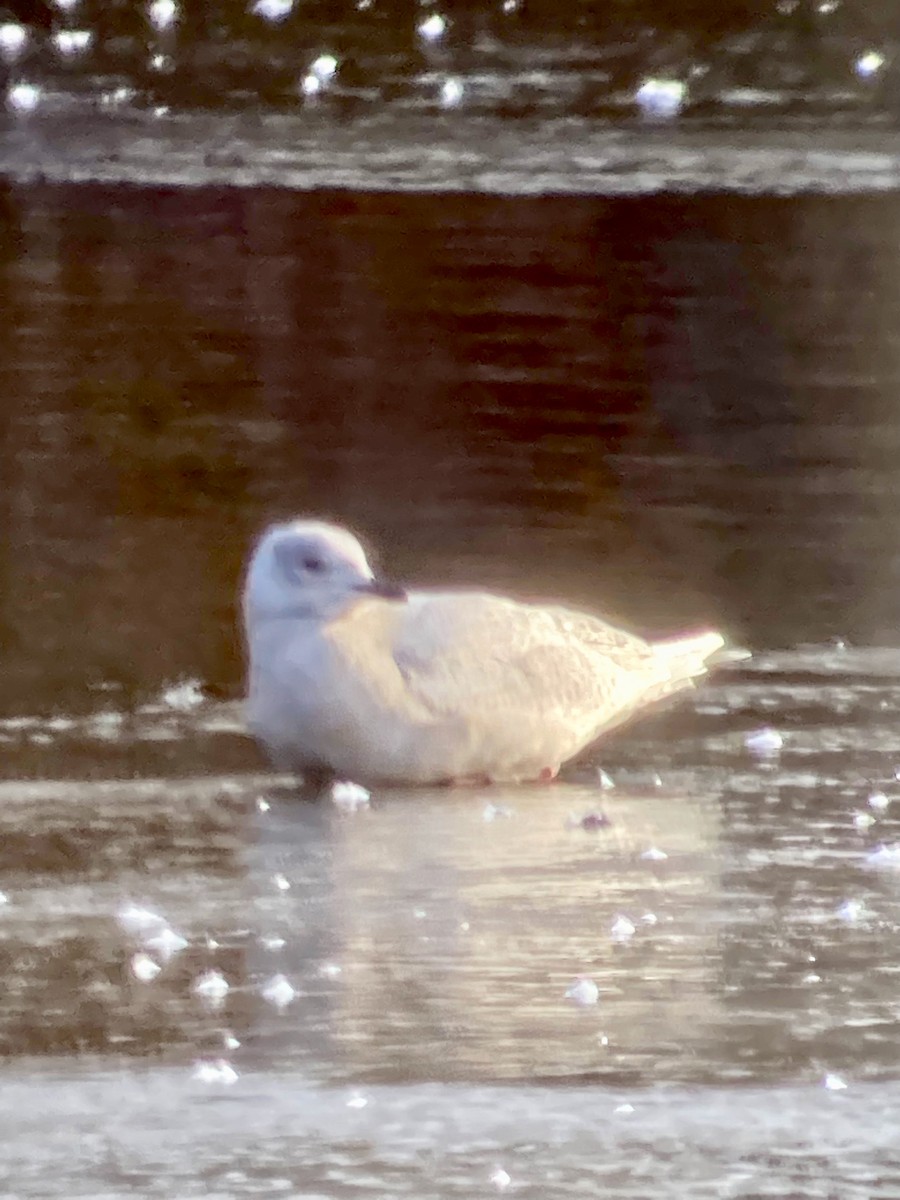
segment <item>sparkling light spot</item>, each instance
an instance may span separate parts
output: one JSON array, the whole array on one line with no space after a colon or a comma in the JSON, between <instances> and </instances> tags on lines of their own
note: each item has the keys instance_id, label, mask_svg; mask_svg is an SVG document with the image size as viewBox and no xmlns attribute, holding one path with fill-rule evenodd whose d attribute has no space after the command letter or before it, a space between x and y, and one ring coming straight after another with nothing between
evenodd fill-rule
<instances>
[{"instance_id":1,"label":"sparkling light spot","mask_svg":"<svg viewBox=\"0 0 900 1200\"><path fill-rule=\"evenodd\" d=\"M42 95L41 89L34 85L25 83L18 83L9 88L7 92L7 101L10 107L20 112L30 112L35 110L40 102Z\"/></svg>"},{"instance_id":2,"label":"sparkling light spot","mask_svg":"<svg viewBox=\"0 0 900 1200\"><path fill-rule=\"evenodd\" d=\"M772 728L764 727L746 735L744 741L745 747L756 758L769 758L777 756L783 747L784 741L782 734Z\"/></svg>"},{"instance_id":3,"label":"sparkling light spot","mask_svg":"<svg viewBox=\"0 0 900 1200\"><path fill-rule=\"evenodd\" d=\"M70 718L62 717L56 717L46 721L46 728L55 732L67 731L75 728L76 722Z\"/></svg>"},{"instance_id":4,"label":"sparkling light spot","mask_svg":"<svg viewBox=\"0 0 900 1200\"><path fill-rule=\"evenodd\" d=\"M227 1061L222 1059L211 1061L200 1061L196 1063L192 1078L196 1081L209 1085L221 1085L230 1086L237 1082L239 1075Z\"/></svg>"},{"instance_id":5,"label":"sparkling light spot","mask_svg":"<svg viewBox=\"0 0 900 1200\"><path fill-rule=\"evenodd\" d=\"M440 94L440 102L443 107L454 107L460 104L464 95L464 86L460 80L452 77L443 82Z\"/></svg>"},{"instance_id":6,"label":"sparkling light spot","mask_svg":"<svg viewBox=\"0 0 900 1200\"><path fill-rule=\"evenodd\" d=\"M884 65L885 59L881 53L875 50L870 49L858 57L854 64L854 70L857 75L862 78L870 78L878 73Z\"/></svg>"},{"instance_id":7,"label":"sparkling light spot","mask_svg":"<svg viewBox=\"0 0 900 1200\"><path fill-rule=\"evenodd\" d=\"M644 81L635 93L635 101L644 116L652 118L667 119L675 116L681 111L685 98L685 86L682 80L651 78Z\"/></svg>"},{"instance_id":8,"label":"sparkling light spot","mask_svg":"<svg viewBox=\"0 0 900 1200\"><path fill-rule=\"evenodd\" d=\"M417 27L417 33L424 40L428 42L433 42L438 40L443 36L446 31L447 25L446 19L439 13L433 13L421 21Z\"/></svg>"},{"instance_id":9,"label":"sparkling light spot","mask_svg":"<svg viewBox=\"0 0 900 1200\"><path fill-rule=\"evenodd\" d=\"M97 712L91 718L88 731L94 736L103 740L114 740L119 736L125 719L123 712L112 710ZM106 92L101 94L101 103L105 105L111 103L111 97L115 94Z\"/></svg>"},{"instance_id":10,"label":"sparkling light spot","mask_svg":"<svg viewBox=\"0 0 900 1200\"><path fill-rule=\"evenodd\" d=\"M254 14L273 22L279 22L283 20L292 12L294 5L294 0L256 0L250 11Z\"/></svg>"},{"instance_id":11,"label":"sparkling light spot","mask_svg":"<svg viewBox=\"0 0 900 1200\"><path fill-rule=\"evenodd\" d=\"M865 906L861 901L853 900L847 900L840 905L836 910L836 916L840 919L849 923L855 922L862 918L865 914Z\"/></svg>"},{"instance_id":12,"label":"sparkling light spot","mask_svg":"<svg viewBox=\"0 0 900 1200\"><path fill-rule=\"evenodd\" d=\"M619 914L613 922L610 928L610 934L614 942L624 943L630 940L634 935L636 931L636 927L632 921L626 916Z\"/></svg>"},{"instance_id":13,"label":"sparkling light spot","mask_svg":"<svg viewBox=\"0 0 900 1200\"><path fill-rule=\"evenodd\" d=\"M656 847L651 846L640 854L640 859L647 861L664 861L668 859L668 854L664 851Z\"/></svg>"},{"instance_id":14,"label":"sparkling light spot","mask_svg":"<svg viewBox=\"0 0 900 1200\"><path fill-rule=\"evenodd\" d=\"M148 955L144 953L137 953L130 960L131 973L142 983L149 983L160 973L161 967Z\"/></svg>"},{"instance_id":15,"label":"sparkling light spot","mask_svg":"<svg viewBox=\"0 0 900 1200\"><path fill-rule=\"evenodd\" d=\"M900 845L896 844L891 846L882 844L866 856L864 862L867 867L875 869L895 869L900 867Z\"/></svg>"},{"instance_id":16,"label":"sparkling light spot","mask_svg":"<svg viewBox=\"0 0 900 1200\"><path fill-rule=\"evenodd\" d=\"M590 1006L598 1003L599 993L599 988L593 980L585 977L581 977L570 985L564 994L566 998L581 1006Z\"/></svg>"},{"instance_id":17,"label":"sparkling light spot","mask_svg":"<svg viewBox=\"0 0 900 1200\"><path fill-rule=\"evenodd\" d=\"M297 994L295 989L284 975L276 974L264 986L261 993L264 999L278 1009L284 1009L293 1001Z\"/></svg>"},{"instance_id":18,"label":"sparkling light spot","mask_svg":"<svg viewBox=\"0 0 900 1200\"><path fill-rule=\"evenodd\" d=\"M147 10L148 19L150 23L158 32L168 28L175 23L179 14L178 6L174 0L153 0Z\"/></svg>"},{"instance_id":19,"label":"sparkling light spot","mask_svg":"<svg viewBox=\"0 0 900 1200\"><path fill-rule=\"evenodd\" d=\"M171 928L166 926L158 932L144 939L144 945L158 956L162 962L166 963L188 946L188 940Z\"/></svg>"},{"instance_id":20,"label":"sparkling light spot","mask_svg":"<svg viewBox=\"0 0 900 1200\"><path fill-rule=\"evenodd\" d=\"M168 707L175 710L185 712L195 709L204 702L204 697L199 680L194 679L187 679L163 689L161 700Z\"/></svg>"},{"instance_id":21,"label":"sparkling light spot","mask_svg":"<svg viewBox=\"0 0 900 1200\"><path fill-rule=\"evenodd\" d=\"M338 67L338 61L336 57L329 53L323 53L316 58L311 65L310 69L313 75L320 79L323 84L331 81L335 75Z\"/></svg>"},{"instance_id":22,"label":"sparkling light spot","mask_svg":"<svg viewBox=\"0 0 900 1200\"><path fill-rule=\"evenodd\" d=\"M123 931L133 937L143 937L157 934L163 929L167 927L167 922L160 914L131 902L122 906L116 914L116 922Z\"/></svg>"},{"instance_id":23,"label":"sparkling light spot","mask_svg":"<svg viewBox=\"0 0 900 1200\"><path fill-rule=\"evenodd\" d=\"M19 55L24 48L29 38L28 30L23 26L15 22L7 22L0 25L0 53L8 60L13 59Z\"/></svg>"},{"instance_id":24,"label":"sparkling light spot","mask_svg":"<svg viewBox=\"0 0 900 1200\"><path fill-rule=\"evenodd\" d=\"M60 53L65 56L72 57L85 52L90 46L93 40L93 32L88 30L61 30L53 35L53 41Z\"/></svg>"},{"instance_id":25,"label":"sparkling light spot","mask_svg":"<svg viewBox=\"0 0 900 1200\"><path fill-rule=\"evenodd\" d=\"M135 89L122 85L110 91L101 93L101 105L108 107L117 107L130 101L135 97ZM119 727L124 723L124 714L116 712L98 714L97 721L102 717L108 719L109 729L105 736L110 737L115 736L113 719Z\"/></svg>"},{"instance_id":26,"label":"sparkling light spot","mask_svg":"<svg viewBox=\"0 0 900 1200\"><path fill-rule=\"evenodd\" d=\"M218 1005L223 1002L230 989L227 981L219 970L211 969L205 973L196 981L192 990L196 996L214 1005Z\"/></svg>"},{"instance_id":27,"label":"sparkling light spot","mask_svg":"<svg viewBox=\"0 0 900 1200\"><path fill-rule=\"evenodd\" d=\"M336 782L331 789L331 797L336 806L345 812L354 812L368 807L370 802L370 793L363 787L351 782Z\"/></svg>"}]
</instances>

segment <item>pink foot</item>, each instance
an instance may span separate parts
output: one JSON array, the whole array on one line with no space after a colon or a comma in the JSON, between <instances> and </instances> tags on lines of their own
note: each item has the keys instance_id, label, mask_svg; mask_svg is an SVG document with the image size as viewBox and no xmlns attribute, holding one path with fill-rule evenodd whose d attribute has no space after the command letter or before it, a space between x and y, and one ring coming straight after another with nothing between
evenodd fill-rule
<instances>
[{"instance_id":1,"label":"pink foot","mask_svg":"<svg viewBox=\"0 0 900 1200\"><path fill-rule=\"evenodd\" d=\"M559 767L546 767L541 770L537 778L537 781L542 782L549 782L555 779L558 775Z\"/></svg>"}]
</instances>

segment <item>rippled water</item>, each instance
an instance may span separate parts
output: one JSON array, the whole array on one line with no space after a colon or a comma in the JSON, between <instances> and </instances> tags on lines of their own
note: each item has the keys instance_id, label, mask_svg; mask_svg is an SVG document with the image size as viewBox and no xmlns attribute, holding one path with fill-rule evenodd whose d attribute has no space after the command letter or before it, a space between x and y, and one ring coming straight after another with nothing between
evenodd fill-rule
<instances>
[{"instance_id":1,"label":"rippled water","mask_svg":"<svg viewBox=\"0 0 900 1200\"><path fill-rule=\"evenodd\" d=\"M5 1053L2 1188L7 1195L575 1196L892 1196L896 1174L898 1012L892 947L900 921L897 582L895 202L893 198L578 200L202 191L182 193L40 186L4 194L2 378L0 572L0 1041ZM233 604L248 540L267 518L295 511L324 512L367 533L393 574L418 583L463 581L598 607L650 633L714 621L755 652L674 706L620 731L551 787L376 792L361 811L299 801L287 780L272 778L240 727L241 660ZM760 729L781 735L778 753L753 753ZM598 987L596 1004L565 995L583 977Z\"/></svg>"}]
</instances>

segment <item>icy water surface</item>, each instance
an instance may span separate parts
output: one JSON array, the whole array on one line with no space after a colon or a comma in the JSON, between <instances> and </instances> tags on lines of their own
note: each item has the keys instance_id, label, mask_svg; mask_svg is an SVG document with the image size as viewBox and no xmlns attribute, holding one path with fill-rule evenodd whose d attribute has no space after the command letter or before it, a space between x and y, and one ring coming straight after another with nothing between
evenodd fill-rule
<instances>
[{"instance_id":1,"label":"icy water surface","mask_svg":"<svg viewBox=\"0 0 900 1200\"><path fill-rule=\"evenodd\" d=\"M886 1197L896 1195L899 1021L894 946L900 921L900 701L896 201L891 195L796 199L411 196L33 186L2 193L0 483L0 1039L4 1052L0 1192L12 1196L534 1196ZM242 667L234 604L247 545L265 520L296 512L328 514L362 532L389 573L412 584L475 584L599 609L648 634L714 622L755 653L669 709L625 728L549 787L377 792L358 810L299 801L286 780L272 777L240 726Z\"/></svg>"},{"instance_id":2,"label":"icy water surface","mask_svg":"<svg viewBox=\"0 0 900 1200\"><path fill-rule=\"evenodd\" d=\"M776 1194L890 1196L895 1168L896 1064L900 1043L892 943L900 926L900 860L889 852L900 836L895 723L900 697L900 653L822 648L770 655L721 677L676 710L636 726L601 755L552 786L377 793L358 811L299 801L287 782L247 770L211 776L2 785L3 971L0 1036L11 1065L1 1103L12 1143L0 1176L14 1195L162 1194L443 1195L493 1194L502 1168L521 1194L569 1196L604 1187L612 1196ZM177 736L215 758L214 743L232 739L231 715L213 700L189 716L139 713L121 742ZM92 732L4 722L0 737L84 750ZM753 753L761 729L784 737L779 753Z\"/></svg>"}]
</instances>

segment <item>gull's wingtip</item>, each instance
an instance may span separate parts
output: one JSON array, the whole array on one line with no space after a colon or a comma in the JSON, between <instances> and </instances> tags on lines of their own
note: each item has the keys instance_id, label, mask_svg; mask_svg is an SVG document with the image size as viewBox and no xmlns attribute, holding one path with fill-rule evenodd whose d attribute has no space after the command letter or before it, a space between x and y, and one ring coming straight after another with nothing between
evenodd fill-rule
<instances>
[{"instance_id":1,"label":"gull's wingtip","mask_svg":"<svg viewBox=\"0 0 900 1200\"><path fill-rule=\"evenodd\" d=\"M746 648L736 647L729 647L723 645L723 647L714 653L710 660L710 665L720 665L724 664L745 662L752 658L752 652Z\"/></svg>"},{"instance_id":2,"label":"gull's wingtip","mask_svg":"<svg viewBox=\"0 0 900 1200\"><path fill-rule=\"evenodd\" d=\"M695 663L697 673L702 673L708 668L745 661L752 656L747 649L728 646L723 635L713 630L707 630L694 634L684 635L653 644L656 651L673 661L690 662Z\"/></svg>"}]
</instances>

